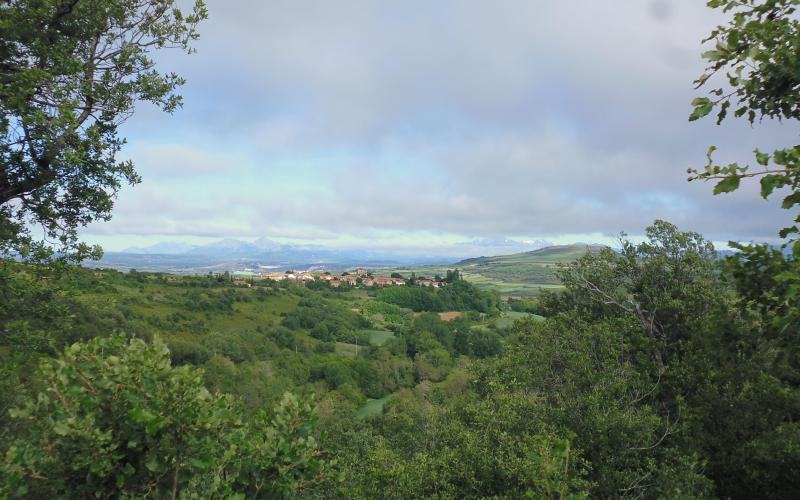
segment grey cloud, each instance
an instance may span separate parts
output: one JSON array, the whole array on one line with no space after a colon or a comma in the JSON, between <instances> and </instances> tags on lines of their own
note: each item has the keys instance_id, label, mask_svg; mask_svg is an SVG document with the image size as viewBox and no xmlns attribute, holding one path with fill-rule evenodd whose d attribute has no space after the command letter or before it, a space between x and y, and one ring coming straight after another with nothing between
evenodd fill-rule
<instances>
[{"instance_id":1,"label":"grey cloud","mask_svg":"<svg viewBox=\"0 0 800 500\"><path fill-rule=\"evenodd\" d=\"M672 15L672 7L668 1L662 0L652 0L649 5L650 13L654 20L662 22L669 20Z\"/></svg>"},{"instance_id":2,"label":"grey cloud","mask_svg":"<svg viewBox=\"0 0 800 500\"><path fill-rule=\"evenodd\" d=\"M131 150L144 173L167 183L170 176L214 176L214 166L223 162L246 183L264 182L236 162L241 157L260 165L266 177L278 158L314 159L321 174L308 180L325 188L297 193L239 194L170 205L165 194L141 189L123 194L108 231L146 231L152 216L151 230L172 234L265 235L322 239L344 232L366 236L382 230L447 232L473 237L500 237L513 234L544 236L571 233L639 231L656 217L669 219L717 238L770 238L789 214L760 199L753 186L727 196L711 196L711 186L686 183L686 167L702 165L707 145L718 144L720 160L748 160L753 147L774 147L796 142L796 130L770 123L752 128L743 123L687 123L694 78L703 70L700 41L721 20L701 2L669 0L604 2L499 1L455 0L440 2L316 1L306 0L254 2L212 0L197 54L188 58L178 54L159 55L159 62L187 77L186 109L168 120L171 145L163 146L163 118L144 108L126 127L142 143ZM347 170L326 176L325 156L347 151L353 163ZM406 154L426 164L386 167L388 157Z\"/></svg>"},{"instance_id":3,"label":"grey cloud","mask_svg":"<svg viewBox=\"0 0 800 500\"><path fill-rule=\"evenodd\" d=\"M667 86L669 82L658 82L671 71L652 54L663 38L692 50L711 23L700 24L705 9L695 9L673 22L654 30L643 1L617 2L613 7L595 2L427 2L262 2L257 4L227 1L223 3L210 2L211 20L204 28L198 54L188 59L173 54L164 62L189 77L187 104L195 97L203 99L204 107L190 106L203 118L214 116L213 125L236 131L253 123L296 113L308 113L310 130L319 140L328 136L335 140L375 138L385 133L397 133L397 124L426 125L418 119L438 115L429 125L439 127L442 119L504 125L518 111L517 119L535 119L532 112L550 101L566 81L589 81L600 95L610 86L635 88L637 84ZM700 60L695 56L694 67L684 68L682 77L693 78Z\"/></svg>"},{"instance_id":4,"label":"grey cloud","mask_svg":"<svg viewBox=\"0 0 800 500\"><path fill-rule=\"evenodd\" d=\"M171 182L180 182L180 178L193 177L217 174L241 161L237 156L234 151L211 148L201 148L201 144L182 144L177 142L157 143L140 142L126 149L127 155L134 159L140 172L145 179L166 178Z\"/></svg>"},{"instance_id":5,"label":"grey cloud","mask_svg":"<svg viewBox=\"0 0 800 500\"><path fill-rule=\"evenodd\" d=\"M386 182L377 177L365 177L356 169L342 178L349 181L339 183L333 195L294 198L290 200L247 200L266 219L282 219L355 233L369 229L379 229L440 231L461 234L501 236L511 234L542 235L599 232L615 234L622 230L636 232L657 218L665 218L703 232L719 240L745 235L767 240L775 235L776 224L787 220L789 214L760 199L755 185L748 185L737 193L713 197L710 184L688 184L684 173L656 157L623 151L611 156L603 156L563 138L519 136L481 143L461 144L445 151L437 150L439 163L449 175L446 183Z\"/></svg>"}]
</instances>

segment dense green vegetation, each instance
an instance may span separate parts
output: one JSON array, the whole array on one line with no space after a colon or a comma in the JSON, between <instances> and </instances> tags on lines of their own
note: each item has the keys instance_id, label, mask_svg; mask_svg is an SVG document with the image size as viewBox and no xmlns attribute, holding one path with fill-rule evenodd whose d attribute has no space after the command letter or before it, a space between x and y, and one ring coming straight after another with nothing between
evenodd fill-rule
<instances>
[{"instance_id":1,"label":"dense green vegetation","mask_svg":"<svg viewBox=\"0 0 800 500\"><path fill-rule=\"evenodd\" d=\"M271 415L257 411L242 421L236 398L210 393L202 383L202 373L188 367L172 368L168 348L157 339L151 344L115 335L68 347L61 358L44 362L41 369L42 391L35 397L21 398L20 406L8 412L16 421L31 422L8 446L4 467L4 493L16 496L44 497L56 493L72 498L87 498L101 492L105 495L173 497L177 495L224 496L243 491L252 496L285 496L297 490L298 479L314 473L320 465L313 429L313 408L309 401L300 401L287 393Z\"/></svg>"},{"instance_id":2,"label":"dense green vegetation","mask_svg":"<svg viewBox=\"0 0 800 500\"><path fill-rule=\"evenodd\" d=\"M387 403L385 415L370 422L368 433L360 426L335 446L353 449L352 470L340 464L359 497L374 495L387 485L415 496L521 495L531 490L546 495L587 492L592 496L699 497L792 497L797 488L798 440L797 337L783 334L787 318L742 293L740 276L751 263L736 257L721 267L710 245L695 233L684 233L660 221L648 230L649 240L641 245L626 244L620 254L607 250L586 256L560 272L566 292L544 296L540 307L549 318L543 322L532 319L516 325L501 356L468 364L468 379L453 371L439 387L418 386ZM771 257L791 266L777 251Z\"/></svg>"},{"instance_id":3,"label":"dense green vegetation","mask_svg":"<svg viewBox=\"0 0 800 500\"><path fill-rule=\"evenodd\" d=\"M481 291L463 280L459 280L442 288L414 287L397 286L385 288L378 293L379 299L384 302L410 309L417 312L422 311L468 311L472 310L485 313L489 313L497 309L499 298L496 293L488 291Z\"/></svg>"},{"instance_id":4,"label":"dense green vegetation","mask_svg":"<svg viewBox=\"0 0 800 500\"><path fill-rule=\"evenodd\" d=\"M792 496L799 464L797 337L785 333L796 321L790 285L779 279L763 280L748 253L721 262L700 236L659 221L648 230L648 242L587 254L558 272L566 290L482 312L482 303L446 322L433 311L418 312L382 301L390 288L364 293L318 290L268 281L246 287L217 276L191 277L40 267L4 261L2 325L3 480L8 494L55 491L77 495L111 481L115 494L166 494L173 486L184 492L304 491L309 496L371 497L391 487L402 497L496 495L689 496ZM795 261L776 251L765 254L773 277L794 272ZM282 477L280 462L302 457L292 476ZM463 281L454 296L485 294ZM259 448L229 456L229 449L245 450L242 439ZM304 427L285 427L287 411ZM314 417L307 398L316 395L318 417ZM274 439L295 443L275 452ZM71 454L70 468L53 467ZM448 288L424 290L436 298ZM184 445L185 461L173 454ZM751 293L756 278L763 293Z\"/></svg>"},{"instance_id":5,"label":"dense green vegetation","mask_svg":"<svg viewBox=\"0 0 800 500\"><path fill-rule=\"evenodd\" d=\"M721 261L702 236L656 220L642 243L584 253L555 271L562 288L530 300L503 301L450 271L445 288L395 287L359 291L276 282L234 283L226 275L187 276L85 269L56 261L22 262L7 255L0 261L0 497L315 498L435 497L560 498L795 498L800 487L800 243L788 253L764 245L740 246L740 253ZM112 164L117 147L113 118L141 98L171 109L176 81L154 73L123 88L110 86L108 113L86 130L74 118L79 101L65 97L62 120L47 122L29 100L19 98L38 83L63 86L61 94L94 102L92 72L73 57L93 36L139 18L160 44L186 46L204 12L200 1L191 19L168 9L149 26L137 2L105 2L115 8L74 12L68 3L19 2L0 10L3 31L0 50L15 62L3 76L5 113L45 134L25 150L1 149L5 178L0 179L0 249L31 250L29 233L8 236L31 217L73 251L75 228L105 214L120 180L135 180L130 166ZM732 92L712 90L713 99L697 98L692 121L718 108L720 121L734 105L734 116L797 118L797 57L800 23L793 14L800 0L748 1L710 0L709 5L732 14L730 23L711 33L718 46L705 54L711 65L699 84L724 70ZM695 178L718 180L717 193L731 192L747 177L760 176L763 197L788 187L783 206L790 209L798 204L798 147L755 156L766 171L755 173L737 165L709 166ZM131 47L113 71L131 71L151 63L143 52ZM33 187L20 214L8 202L22 184ZM46 64L34 72L27 64L33 52ZM782 231L782 238L798 232L792 226ZM32 150L49 141L52 151ZM514 270L495 266L498 276Z\"/></svg>"},{"instance_id":6,"label":"dense green vegetation","mask_svg":"<svg viewBox=\"0 0 800 500\"><path fill-rule=\"evenodd\" d=\"M333 449L318 446L319 430L380 413L393 394L425 384L445 384L469 359L493 356L501 352L504 331L493 324L498 313L496 298L463 282L445 297L492 297L494 309L488 314L473 310L447 322L432 312L421 314L380 300L381 290L364 293L312 289L283 282L234 283L226 276L181 277L159 274L20 264L6 259L0 269L3 299L0 303L2 378L0 390L2 453L7 456L2 477L11 496L56 490L73 497L112 481L114 495L167 494L173 486L186 493L222 495L226 492L266 492L309 490L320 479L320 458L335 455ZM82 468L54 469L50 463L68 463L65 456L83 449ZM304 458L288 477L283 477L282 453ZM163 436L177 436L190 447L182 458L164 455L184 445L165 442ZM297 443L288 449L269 452L274 439ZM42 454L42 443L61 440L65 447ZM304 426L287 428L280 415L292 415ZM265 443L258 450L246 451L240 440ZM308 398L315 396L320 428L312 432L316 418ZM245 460L250 453L264 455L263 462ZM213 422L214 432L204 431L206 421ZM233 448L240 450L235 459L228 456ZM85 483L75 478L97 476ZM129 419L124 428L114 426Z\"/></svg>"}]
</instances>

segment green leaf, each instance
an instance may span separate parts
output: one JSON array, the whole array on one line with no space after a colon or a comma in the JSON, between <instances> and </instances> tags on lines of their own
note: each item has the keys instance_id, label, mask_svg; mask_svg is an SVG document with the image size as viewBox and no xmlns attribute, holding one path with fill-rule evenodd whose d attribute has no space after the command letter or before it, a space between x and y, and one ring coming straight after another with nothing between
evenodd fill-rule
<instances>
[{"instance_id":1,"label":"green leaf","mask_svg":"<svg viewBox=\"0 0 800 500\"><path fill-rule=\"evenodd\" d=\"M730 101L725 101L723 102L719 112L716 124L720 125L727 115L727 111L730 106Z\"/></svg>"},{"instance_id":2,"label":"green leaf","mask_svg":"<svg viewBox=\"0 0 800 500\"><path fill-rule=\"evenodd\" d=\"M60 421L56 423L55 423L53 427L53 431L57 434L61 436L66 436L69 432L69 428L64 422Z\"/></svg>"},{"instance_id":3,"label":"green leaf","mask_svg":"<svg viewBox=\"0 0 800 500\"><path fill-rule=\"evenodd\" d=\"M771 174L765 176L761 178L760 182L761 186L761 194L762 198L766 199L773 192L776 187L780 187L785 185L785 178L782 176Z\"/></svg>"},{"instance_id":4,"label":"green leaf","mask_svg":"<svg viewBox=\"0 0 800 500\"><path fill-rule=\"evenodd\" d=\"M156 416L151 421L146 424L145 429L146 433L151 435L156 433L163 427L165 423L165 419L160 417Z\"/></svg>"},{"instance_id":5,"label":"green leaf","mask_svg":"<svg viewBox=\"0 0 800 500\"><path fill-rule=\"evenodd\" d=\"M795 192L784 198L781 208L788 209L799 203L800 203L800 192Z\"/></svg>"},{"instance_id":6,"label":"green leaf","mask_svg":"<svg viewBox=\"0 0 800 500\"><path fill-rule=\"evenodd\" d=\"M10 417L13 418L25 418L29 416L30 415L30 411L26 409L15 408L11 408L8 412Z\"/></svg>"},{"instance_id":7,"label":"green leaf","mask_svg":"<svg viewBox=\"0 0 800 500\"><path fill-rule=\"evenodd\" d=\"M194 458L189 458L187 462L191 466L196 469L205 469L208 465L207 463L201 460Z\"/></svg>"},{"instance_id":8,"label":"green leaf","mask_svg":"<svg viewBox=\"0 0 800 500\"><path fill-rule=\"evenodd\" d=\"M129 411L129 415L132 421L142 424L147 424L153 421L157 417L147 410L141 407L135 407Z\"/></svg>"},{"instance_id":9,"label":"green leaf","mask_svg":"<svg viewBox=\"0 0 800 500\"><path fill-rule=\"evenodd\" d=\"M795 257L795 258L800 257L800 240L796 240L792 246L792 252Z\"/></svg>"},{"instance_id":10,"label":"green leaf","mask_svg":"<svg viewBox=\"0 0 800 500\"><path fill-rule=\"evenodd\" d=\"M726 193L734 191L739 188L740 184L740 177L733 175L725 178L716 184L713 191L714 194Z\"/></svg>"},{"instance_id":11,"label":"green leaf","mask_svg":"<svg viewBox=\"0 0 800 500\"><path fill-rule=\"evenodd\" d=\"M696 107L689 117L689 121L694 121L709 114L713 108L713 104L709 98L701 97L703 98L696 98L692 101L692 105Z\"/></svg>"},{"instance_id":12,"label":"green leaf","mask_svg":"<svg viewBox=\"0 0 800 500\"><path fill-rule=\"evenodd\" d=\"M781 238L785 238L790 234L792 234L800 232L800 231L797 226L794 226L790 227L784 228L780 230L779 235Z\"/></svg>"},{"instance_id":13,"label":"green leaf","mask_svg":"<svg viewBox=\"0 0 800 500\"><path fill-rule=\"evenodd\" d=\"M763 166L767 166L769 161L769 155L761 152L757 149L754 152L756 157L757 163Z\"/></svg>"}]
</instances>

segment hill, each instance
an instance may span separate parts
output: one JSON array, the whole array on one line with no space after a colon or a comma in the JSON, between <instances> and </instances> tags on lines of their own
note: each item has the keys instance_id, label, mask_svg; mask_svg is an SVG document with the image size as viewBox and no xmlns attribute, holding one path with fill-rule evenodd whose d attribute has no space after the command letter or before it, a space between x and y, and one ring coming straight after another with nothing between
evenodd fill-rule
<instances>
[{"instance_id":1,"label":"hill","mask_svg":"<svg viewBox=\"0 0 800 500\"><path fill-rule=\"evenodd\" d=\"M470 258L445 266L418 266L410 268L391 270L408 276L412 271L418 276L431 277L438 274L443 276L447 269L457 268L462 271L465 279L482 288L491 288L506 296L535 296L544 288L557 288L561 286L556 274L558 265L572 262L588 252L596 252L605 247L599 245L573 244L571 245L555 245L531 251L499 256Z\"/></svg>"},{"instance_id":2,"label":"hill","mask_svg":"<svg viewBox=\"0 0 800 500\"><path fill-rule=\"evenodd\" d=\"M459 262L454 265L466 272L480 274L484 276L510 282L522 282L546 285L555 285L559 283L554 272L558 265L576 260L587 252L597 251L603 247L584 245L559 245L526 252L509 255L468 259Z\"/></svg>"}]
</instances>

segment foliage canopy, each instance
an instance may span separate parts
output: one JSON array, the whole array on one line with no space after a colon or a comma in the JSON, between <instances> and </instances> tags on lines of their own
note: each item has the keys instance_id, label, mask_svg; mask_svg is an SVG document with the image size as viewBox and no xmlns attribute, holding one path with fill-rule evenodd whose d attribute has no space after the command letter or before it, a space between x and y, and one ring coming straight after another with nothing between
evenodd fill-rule
<instances>
[{"instance_id":1,"label":"foliage canopy","mask_svg":"<svg viewBox=\"0 0 800 500\"><path fill-rule=\"evenodd\" d=\"M729 14L729 22L713 30L705 42L714 42L714 48L702 54L708 62L707 70L695 82L698 88L710 85L722 76L725 82L709 91L711 97L698 97L692 101L694 109L688 120L694 121L717 110L717 124L722 123L732 108L734 117L746 117L752 124L757 119L797 120L800 116L800 22L797 14L798 0L709 0L708 5ZM762 197L767 198L780 188L786 188L782 203L783 209L791 209L800 203L800 146L778 149L770 153L754 149L756 167L734 163L718 166L711 157L717 147L711 146L708 151L707 162L703 170L689 168L690 180L715 180L714 194L726 193L738 190L742 179L760 177ZM780 230L780 237L792 236L795 241L800 227L796 224ZM800 243L795 243L795 251L800 255ZM794 221L800 222L800 215Z\"/></svg>"},{"instance_id":2,"label":"foliage canopy","mask_svg":"<svg viewBox=\"0 0 800 500\"><path fill-rule=\"evenodd\" d=\"M237 493L283 496L298 490L304 480L312 479L319 467L317 445L313 435L313 406L287 393L270 417L265 412L244 419L240 405L233 397L210 393L203 385L200 371L187 367L172 368L167 346L157 338L150 344L116 335L70 346L60 358L43 362L41 372L42 390L9 412L13 418L26 423L7 451L2 470L4 492L13 496L124 497L194 495L205 498L228 496Z\"/></svg>"},{"instance_id":3,"label":"foliage canopy","mask_svg":"<svg viewBox=\"0 0 800 500\"><path fill-rule=\"evenodd\" d=\"M120 124L131 115L137 102L148 102L167 112L173 112L182 103L175 90L185 81L173 73L159 73L150 52L165 48L176 48L190 52L190 43L198 37L196 25L207 16L203 0L196 0L187 14L172 0L7 0L0 3L0 249L3 253L16 252L26 256L42 256L47 247L31 237L31 227L40 227L46 240L78 259L99 253L99 249L77 244L76 229L93 221L110 219L115 195L124 183L134 184L140 181L131 161L117 161L116 156L125 142L118 132Z\"/></svg>"}]
</instances>

